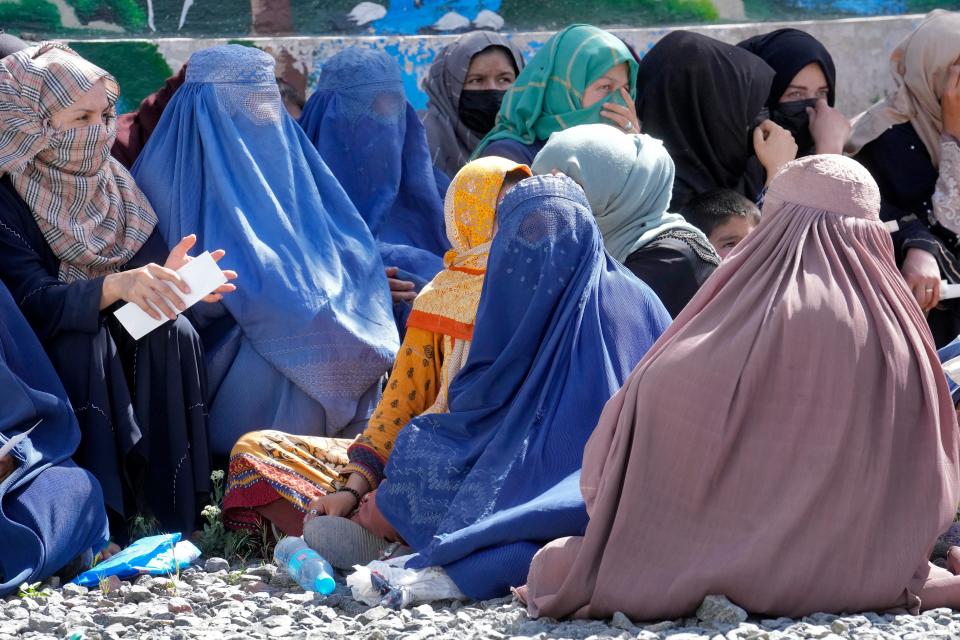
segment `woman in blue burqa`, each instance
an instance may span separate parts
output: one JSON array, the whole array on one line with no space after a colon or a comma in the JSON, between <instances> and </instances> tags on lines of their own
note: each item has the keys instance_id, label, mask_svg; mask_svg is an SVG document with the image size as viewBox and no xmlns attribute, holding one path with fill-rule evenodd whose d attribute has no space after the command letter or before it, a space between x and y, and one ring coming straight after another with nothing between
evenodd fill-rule
<instances>
[{"instance_id":1,"label":"woman in blue burqa","mask_svg":"<svg viewBox=\"0 0 960 640\"><path fill-rule=\"evenodd\" d=\"M353 435L352 427L362 428L378 398L380 377L388 370L399 345L383 266L373 238L353 204L295 121L285 112L275 80L273 58L258 49L227 44L193 53L188 63L186 81L168 105L157 128L132 171L157 213L159 229L166 238L178 238L182 229L196 230L198 247L224 246L231 267L243 273L243 285L220 305L210 305L198 322L204 343L210 389L209 430L213 453L225 457L239 436L254 429L278 429L301 435Z\"/></svg>"},{"instance_id":2,"label":"woman in blue burqa","mask_svg":"<svg viewBox=\"0 0 960 640\"><path fill-rule=\"evenodd\" d=\"M608 255L582 189L566 176L538 176L521 182L508 193L498 209L498 231L493 241L468 361L450 386L449 413L417 417L401 431L385 471L386 478L366 507L378 509L400 537L418 553L407 567L442 566L464 594L480 600L505 595L510 587L524 583L533 554L552 534L582 530L588 521L576 479L585 446L604 405L671 321L668 313L651 289Z\"/></svg>"},{"instance_id":3,"label":"woman in blue burqa","mask_svg":"<svg viewBox=\"0 0 960 640\"><path fill-rule=\"evenodd\" d=\"M80 440L80 429L63 387L33 330L23 317L5 285L0 282L0 450L12 440L19 440L8 453L0 454L0 555L0 597L5 596L23 583L43 580L58 572L69 578L90 566L95 553L107 546L109 534L103 496L99 483L89 472L78 467L70 459Z\"/></svg>"},{"instance_id":4,"label":"woman in blue burqa","mask_svg":"<svg viewBox=\"0 0 960 640\"><path fill-rule=\"evenodd\" d=\"M404 92L401 70L397 62L386 53L351 46L330 58L322 67L316 89L305 106L300 123L363 217L377 241L384 263L395 280L415 283L410 286L393 283L396 319L402 331L414 294L443 268L443 255L450 247L444 228L443 195L450 181L434 171L424 127ZM412 288L405 297L400 290L405 286Z\"/></svg>"}]
</instances>

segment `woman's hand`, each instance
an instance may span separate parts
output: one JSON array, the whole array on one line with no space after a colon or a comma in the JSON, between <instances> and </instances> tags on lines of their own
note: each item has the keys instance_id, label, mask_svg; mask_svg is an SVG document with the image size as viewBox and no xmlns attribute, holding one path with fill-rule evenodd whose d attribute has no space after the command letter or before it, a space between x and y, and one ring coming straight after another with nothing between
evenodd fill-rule
<instances>
[{"instance_id":1,"label":"woman's hand","mask_svg":"<svg viewBox=\"0 0 960 640\"><path fill-rule=\"evenodd\" d=\"M640 133L640 125L636 110L635 100L630 96L630 94L625 87L620 89L620 93L624 100L627 107L614 102L605 102L600 115L606 118L623 131L627 133L636 134Z\"/></svg>"},{"instance_id":2,"label":"woman's hand","mask_svg":"<svg viewBox=\"0 0 960 640\"><path fill-rule=\"evenodd\" d=\"M767 176L767 186L784 165L796 158L798 147L790 132L770 120L766 120L754 129L753 140L754 148L758 159L766 170Z\"/></svg>"},{"instance_id":3,"label":"woman's hand","mask_svg":"<svg viewBox=\"0 0 960 640\"><path fill-rule=\"evenodd\" d=\"M348 491L341 491L322 496L311 501L307 508L307 513L304 519L304 525L315 517L322 515L348 517L359 507L356 495ZM361 475L357 473L351 473L347 480L346 486L355 491L362 497L369 493L370 487L367 480Z\"/></svg>"},{"instance_id":4,"label":"woman's hand","mask_svg":"<svg viewBox=\"0 0 960 640\"><path fill-rule=\"evenodd\" d=\"M924 313L928 312L938 304L940 297L940 271L936 258L930 253L920 248L910 248L907 252L901 271L907 284Z\"/></svg>"},{"instance_id":5,"label":"woman's hand","mask_svg":"<svg viewBox=\"0 0 960 640\"><path fill-rule=\"evenodd\" d=\"M841 154L851 132L851 126L849 120L839 110L828 105L826 99L821 98L817 102L816 108L807 107L810 125L810 131L815 143L817 154Z\"/></svg>"},{"instance_id":6,"label":"woman's hand","mask_svg":"<svg viewBox=\"0 0 960 640\"><path fill-rule=\"evenodd\" d=\"M12 455L7 454L0 458L0 481L4 480L8 476L13 472L16 466L16 462Z\"/></svg>"},{"instance_id":7,"label":"woman's hand","mask_svg":"<svg viewBox=\"0 0 960 640\"><path fill-rule=\"evenodd\" d=\"M348 492L335 492L317 498L310 502L307 508L307 513L304 519L304 524L316 517L323 515L331 516L348 517L358 506L356 498L354 495Z\"/></svg>"},{"instance_id":8,"label":"woman's hand","mask_svg":"<svg viewBox=\"0 0 960 640\"><path fill-rule=\"evenodd\" d=\"M393 303L405 301L413 301L417 296L415 289L415 283L410 281L402 280L396 278L398 271L398 267L387 267L385 271L390 290Z\"/></svg>"},{"instance_id":9,"label":"woman's hand","mask_svg":"<svg viewBox=\"0 0 960 640\"><path fill-rule=\"evenodd\" d=\"M190 234L182 239L171 251L163 267L176 271L194 259L188 255L189 250L196 244L197 238L195 234ZM222 300L222 294L235 291L237 286L228 282L222 285L201 300L205 302L212 303ZM225 250L217 250L210 253L215 262L219 262L225 255ZM238 278L236 272L231 270L224 270L223 272L228 281Z\"/></svg>"},{"instance_id":10,"label":"woman's hand","mask_svg":"<svg viewBox=\"0 0 960 640\"><path fill-rule=\"evenodd\" d=\"M329 493L314 500L307 506L307 513L302 522L306 524L318 516L339 516L344 519L351 514L357 507L357 499L353 494L346 491L339 491L335 493Z\"/></svg>"},{"instance_id":11,"label":"woman's hand","mask_svg":"<svg viewBox=\"0 0 960 640\"><path fill-rule=\"evenodd\" d=\"M103 309L120 300L135 303L154 320L173 319L186 308L180 297L166 282L173 284L177 289L185 294L189 293L189 288L176 272L168 268L151 263L143 267L108 275L103 280L100 309Z\"/></svg>"},{"instance_id":12,"label":"woman's hand","mask_svg":"<svg viewBox=\"0 0 960 640\"><path fill-rule=\"evenodd\" d=\"M960 58L949 68L942 94L941 103L943 126L944 132L960 140Z\"/></svg>"},{"instance_id":13,"label":"woman's hand","mask_svg":"<svg viewBox=\"0 0 960 640\"><path fill-rule=\"evenodd\" d=\"M339 516L344 519L356 510L360 506L357 502L357 497L348 491L339 491L315 498L307 507L307 514L303 519L303 524L306 524L318 516ZM358 473L351 473L347 481L347 486L355 491L360 495L361 499L370 492L370 486L365 478Z\"/></svg>"},{"instance_id":14,"label":"woman's hand","mask_svg":"<svg viewBox=\"0 0 960 640\"><path fill-rule=\"evenodd\" d=\"M108 275L104 278L101 297L100 309L103 310L119 300L135 303L154 320L175 319L176 315L187 308L172 287L165 283L170 283L185 295L190 293L189 287L175 271L193 259L186 253L196 244L196 236L191 234L183 239L171 252L163 266L151 263L143 267ZM222 299L222 294L236 289L235 285L226 282L202 300L209 302L216 302ZM211 253L214 260L218 261L226 254L222 249ZM228 281L237 278L236 272L228 270L223 272Z\"/></svg>"}]
</instances>

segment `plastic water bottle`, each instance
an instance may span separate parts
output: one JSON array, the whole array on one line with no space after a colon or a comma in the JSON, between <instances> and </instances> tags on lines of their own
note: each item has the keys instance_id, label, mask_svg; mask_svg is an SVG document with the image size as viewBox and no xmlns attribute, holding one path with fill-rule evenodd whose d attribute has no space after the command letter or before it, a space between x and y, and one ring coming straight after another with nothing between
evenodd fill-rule
<instances>
[{"instance_id":1,"label":"plastic water bottle","mask_svg":"<svg viewBox=\"0 0 960 640\"><path fill-rule=\"evenodd\" d=\"M302 537L287 537L277 543L274 552L275 563L280 567L286 567L289 574L304 590L317 592L323 595L328 595L333 592L336 586L331 565L319 554L308 546Z\"/></svg>"},{"instance_id":2,"label":"plastic water bottle","mask_svg":"<svg viewBox=\"0 0 960 640\"><path fill-rule=\"evenodd\" d=\"M274 562L279 567L286 567L293 554L302 549L308 548L308 546L302 537L291 536L287 536L278 541L274 550Z\"/></svg>"}]
</instances>

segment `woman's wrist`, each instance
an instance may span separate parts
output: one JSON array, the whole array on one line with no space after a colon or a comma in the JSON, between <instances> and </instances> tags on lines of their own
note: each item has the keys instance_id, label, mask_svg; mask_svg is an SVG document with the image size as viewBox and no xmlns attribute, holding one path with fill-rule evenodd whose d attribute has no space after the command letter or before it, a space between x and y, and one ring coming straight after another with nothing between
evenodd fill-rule
<instances>
[{"instance_id":1,"label":"woman's wrist","mask_svg":"<svg viewBox=\"0 0 960 640\"><path fill-rule=\"evenodd\" d=\"M766 181L764 187L769 187L773 180L786 163L787 162L770 162L764 166L766 174Z\"/></svg>"},{"instance_id":2,"label":"woman's wrist","mask_svg":"<svg viewBox=\"0 0 960 640\"><path fill-rule=\"evenodd\" d=\"M354 508L356 508L360 503L362 499L362 495L356 490L350 487L345 485L337 489L337 493L344 493L349 494L355 499L355 503Z\"/></svg>"},{"instance_id":3,"label":"woman's wrist","mask_svg":"<svg viewBox=\"0 0 960 640\"><path fill-rule=\"evenodd\" d=\"M370 484L368 479L362 474L354 472L349 477L344 486L348 487L353 490L357 491L361 496L371 491L373 487Z\"/></svg>"},{"instance_id":4,"label":"woman's wrist","mask_svg":"<svg viewBox=\"0 0 960 640\"><path fill-rule=\"evenodd\" d=\"M356 461L351 461L342 474L347 478L344 484L359 491L361 495L375 489L379 479L375 471L365 464L360 463Z\"/></svg>"},{"instance_id":5,"label":"woman's wrist","mask_svg":"<svg viewBox=\"0 0 960 640\"><path fill-rule=\"evenodd\" d=\"M839 140L833 139L835 140L827 140L822 142L816 142L815 147L817 155L831 154L842 155L843 153L844 142Z\"/></svg>"},{"instance_id":6,"label":"woman's wrist","mask_svg":"<svg viewBox=\"0 0 960 640\"><path fill-rule=\"evenodd\" d=\"M105 276L102 283L100 307L101 311L105 309L121 299L119 283L123 273L113 273Z\"/></svg>"}]
</instances>

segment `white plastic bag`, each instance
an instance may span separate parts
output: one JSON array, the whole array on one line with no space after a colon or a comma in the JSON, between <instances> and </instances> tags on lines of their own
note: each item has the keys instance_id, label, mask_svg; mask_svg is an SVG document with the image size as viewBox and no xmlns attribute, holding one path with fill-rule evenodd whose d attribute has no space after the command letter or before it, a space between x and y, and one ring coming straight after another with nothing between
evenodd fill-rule
<instances>
[{"instance_id":1,"label":"white plastic bag","mask_svg":"<svg viewBox=\"0 0 960 640\"><path fill-rule=\"evenodd\" d=\"M468 599L441 567L430 567L423 569L408 569L403 566L412 556L404 556L384 561L374 561L365 566L357 565L354 573L347 577L347 583L355 599L369 606L383 605L396 610L417 604L449 599L462 600Z\"/></svg>"}]
</instances>

